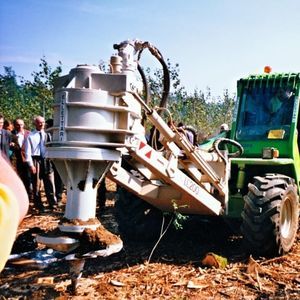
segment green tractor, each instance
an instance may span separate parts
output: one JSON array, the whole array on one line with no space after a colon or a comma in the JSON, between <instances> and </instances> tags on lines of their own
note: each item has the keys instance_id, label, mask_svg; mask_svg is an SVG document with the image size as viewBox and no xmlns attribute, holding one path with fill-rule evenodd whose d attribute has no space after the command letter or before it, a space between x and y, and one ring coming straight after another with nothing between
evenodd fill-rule
<instances>
[{"instance_id":1,"label":"green tractor","mask_svg":"<svg viewBox=\"0 0 300 300\"><path fill-rule=\"evenodd\" d=\"M299 137L300 125L300 107L299 103L300 85L300 73L292 73L276 74L266 73L262 75L254 75L239 80L237 86L237 102L230 134L230 138L241 144L244 149L244 153L240 157L231 159L231 176L229 184L230 190L228 212L229 217L242 217L242 232L247 246L254 253L261 254L280 255L290 251L297 235L299 212L300 177L300 159L299 155L300 143Z\"/></svg>"},{"instance_id":2,"label":"green tractor","mask_svg":"<svg viewBox=\"0 0 300 300\"><path fill-rule=\"evenodd\" d=\"M198 146L196 151L212 153L215 151L219 153L217 143L228 156L226 160L229 165L229 176L224 181L224 198L219 197L223 207L223 211L216 214L229 221L237 220L242 222L241 229L245 243L250 253L267 256L281 255L291 250L297 234L299 214L300 174L300 159L299 154L300 142L298 136L300 129L300 107L299 103L300 83L300 74L272 74L266 73L262 75L254 75L239 80L237 86L237 101L231 130L224 130L216 136ZM141 195L135 195L123 189L119 189L119 200L117 206L120 215L119 220L120 230L131 236L146 237L153 233L154 223L153 218L158 212L159 205L166 202L167 195L176 186L169 184L169 191L165 188L162 199L158 201L145 198L146 202L142 201ZM204 219L214 214L207 213L201 206L198 211L191 203L184 190L181 196L174 195L174 199L185 199L180 207L190 207L189 211L177 210L182 213L197 215ZM217 198L221 193L214 188L209 192ZM214 171L220 167L214 163L209 163ZM203 196L207 205L213 200ZM190 152L184 151L191 161Z\"/></svg>"}]
</instances>

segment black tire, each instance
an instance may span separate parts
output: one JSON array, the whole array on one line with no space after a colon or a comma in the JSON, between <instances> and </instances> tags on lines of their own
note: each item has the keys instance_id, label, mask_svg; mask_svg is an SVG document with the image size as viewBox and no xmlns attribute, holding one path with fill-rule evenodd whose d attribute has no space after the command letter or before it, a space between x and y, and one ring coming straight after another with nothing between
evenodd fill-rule
<instances>
[{"instance_id":1,"label":"black tire","mask_svg":"<svg viewBox=\"0 0 300 300\"><path fill-rule=\"evenodd\" d=\"M145 201L142 200L135 195L122 188L118 187L115 206L116 214L116 219L118 223L119 231L123 239L138 241L152 241L158 239L160 235L161 226L163 218L163 214L162 212Z\"/></svg>"},{"instance_id":2,"label":"black tire","mask_svg":"<svg viewBox=\"0 0 300 300\"><path fill-rule=\"evenodd\" d=\"M276 174L267 174L263 177L254 177L254 183L248 185L249 192L244 198L245 203L242 215L242 225L241 229L244 237L245 245L252 254L257 255L265 256L282 255L290 251L294 243L297 234L299 214L299 197L297 193L297 188L293 179L284 175Z\"/></svg>"}]
</instances>

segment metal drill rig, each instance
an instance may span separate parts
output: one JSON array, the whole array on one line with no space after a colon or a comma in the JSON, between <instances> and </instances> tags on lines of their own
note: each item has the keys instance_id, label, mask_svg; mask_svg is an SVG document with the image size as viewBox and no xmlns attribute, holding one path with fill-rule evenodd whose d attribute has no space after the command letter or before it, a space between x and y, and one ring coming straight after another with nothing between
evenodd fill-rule
<instances>
[{"instance_id":1,"label":"metal drill rig","mask_svg":"<svg viewBox=\"0 0 300 300\"><path fill-rule=\"evenodd\" d=\"M67 189L67 201L64 217L58 225L60 233L57 237L41 238L40 241L54 248L74 249L79 245L76 235L87 229L96 230L101 225L96 216L96 196L99 185L106 175L121 187L162 211L174 212L174 205L179 213L209 216L225 216L242 218L242 228L248 245L260 254L282 254L288 252L294 243L298 227L299 209L299 143L297 127L299 131L299 104L300 78L299 74L292 74L251 76L238 82L238 99L231 134L215 137L210 144L200 146L192 144L184 133L172 124L168 124L159 113L166 105L170 85L168 69L162 56L158 49L149 43L136 40L132 40L113 45L118 54L111 56L109 72L105 73L97 66L79 65L58 80L55 88L54 125L51 129L53 138L47 145L47 155L54 163ZM147 80L139 63L142 52L147 48L163 67L163 90L161 102L158 108L152 106ZM282 116L291 116L280 123L276 121L269 104L279 89L284 89L289 99L283 107L290 107L290 114L282 112ZM162 148L158 149L146 140L143 122L145 117L149 120L157 134ZM110 253L120 251L123 243L119 243ZM258 112L264 113L264 117L258 120ZM281 115L279 109L275 118Z\"/></svg>"},{"instance_id":2,"label":"metal drill rig","mask_svg":"<svg viewBox=\"0 0 300 300\"><path fill-rule=\"evenodd\" d=\"M160 52L151 43L135 40L123 42L113 47L119 52L110 58L110 72L104 73L97 66L79 65L68 74L59 78L55 87L54 125L51 129L53 138L47 145L47 155L54 163L67 189L67 201L64 217L58 227L64 237L74 233L79 233L87 228L95 230L100 224L96 216L96 194L100 183L106 175L121 186L163 211L174 211L174 200L180 212L207 215L221 215L226 213L228 198L228 184L230 168L227 152L219 150L217 142L209 152L191 144L184 133L178 131L176 127L168 125L154 108L150 107L148 92L145 101L142 97L143 86L138 77L138 70L145 85L145 77L138 63L143 49L148 49L162 63L165 80L161 106L165 106L169 91L168 70ZM142 124L144 114L159 133L163 151L158 151L149 145L145 138L145 130ZM77 243L76 239L55 239L39 240L53 247L66 243ZM124 161L130 164L130 168L123 168Z\"/></svg>"}]
</instances>

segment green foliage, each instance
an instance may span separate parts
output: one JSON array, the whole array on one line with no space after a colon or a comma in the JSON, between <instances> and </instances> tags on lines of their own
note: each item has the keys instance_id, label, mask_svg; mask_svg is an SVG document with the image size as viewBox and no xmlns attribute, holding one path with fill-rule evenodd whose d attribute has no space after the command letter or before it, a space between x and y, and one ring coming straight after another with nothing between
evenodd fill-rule
<instances>
[{"instance_id":1,"label":"green foliage","mask_svg":"<svg viewBox=\"0 0 300 300\"><path fill-rule=\"evenodd\" d=\"M179 206L176 201L177 200L173 200L171 201L173 206L174 211L172 212L173 216L173 225L177 231L183 229L183 224L188 218L188 216L186 215L181 214L178 210L179 208L183 208L185 206Z\"/></svg>"},{"instance_id":2,"label":"green foliage","mask_svg":"<svg viewBox=\"0 0 300 300\"><path fill-rule=\"evenodd\" d=\"M235 103L233 97L230 97L227 90L224 91L223 98L218 97L217 100L211 98L209 88L205 95L202 91L196 90L191 95L176 97L172 97L169 102L169 108L175 120L181 121L186 125L192 126L201 134L205 134L208 136L216 133L222 123L226 123L230 126L232 119L232 115Z\"/></svg>"},{"instance_id":3,"label":"green foliage","mask_svg":"<svg viewBox=\"0 0 300 300\"><path fill-rule=\"evenodd\" d=\"M55 79L61 75L61 62L52 70L45 57L41 57L38 71L32 72L33 80L25 80L21 77L16 75L11 67L4 67L4 74L0 74L0 102L1 112L8 119L13 120L20 115L25 121L27 127L31 127L33 117L37 115L43 115L46 119L52 117L53 94L53 87ZM217 132L219 126L223 123L231 123L234 104L234 99L229 95L227 89L222 96L214 100L211 96L210 88L205 93L196 89L193 93L189 94L181 84L179 64L172 65L168 58L167 63L170 74L171 89L167 107L170 112L175 123L182 122L187 125L193 126L200 134L208 136ZM148 68L145 72L151 91L151 107L159 105L162 93L163 74L162 69L157 69L152 71ZM102 65L103 70L106 67Z\"/></svg>"},{"instance_id":4,"label":"green foliage","mask_svg":"<svg viewBox=\"0 0 300 300\"><path fill-rule=\"evenodd\" d=\"M4 67L4 75L0 74L0 100L1 112L5 117L7 119L12 120L18 117L23 118L28 128L30 128L32 124L32 120L34 116L41 115L47 119L52 117L53 93L53 86L54 80L61 74L61 62L53 71L44 56L39 65L39 71L35 71L32 73L33 79L32 81L24 80L24 78L16 76L15 72L13 71L11 67ZM17 83L19 78L20 84Z\"/></svg>"},{"instance_id":5,"label":"green foliage","mask_svg":"<svg viewBox=\"0 0 300 300\"><path fill-rule=\"evenodd\" d=\"M23 100L22 93L22 89L18 86L15 72L13 71L11 67L4 67L4 71L5 73L4 75L0 75L0 101L1 113L5 115L6 118L11 118L12 114L15 109L20 109L21 105L21 101L17 103L16 102L17 99Z\"/></svg>"},{"instance_id":6,"label":"green foliage","mask_svg":"<svg viewBox=\"0 0 300 300\"><path fill-rule=\"evenodd\" d=\"M188 94L184 87L181 85L179 64L172 65L168 58L167 63L170 73L171 89L167 107L171 113L173 119L175 123L182 122L195 128L201 136L207 137L218 132L220 125L224 123L231 124L233 111L235 103L234 97L229 95L228 90L225 90L222 96L214 100L211 96L211 92L209 88L207 89L206 93L196 89L192 94ZM163 73L161 69L152 71L150 69L146 69L147 78L150 86L152 102L151 105L153 107L159 105L162 92Z\"/></svg>"},{"instance_id":7,"label":"green foliage","mask_svg":"<svg viewBox=\"0 0 300 300\"><path fill-rule=\"evenodd\" d=\"M149 86L151 91L152 107L159 105L163 89L163 70L161 69L157 69L153 71L149 68L147 68L145 73L148 81L149 82ZM181 86L181 84L179 76L180 69L179 68L179 64L175 64L175 66L172 65L169 59L168 58L166 63L169 70L170 75L171 87L172 97L175 96L179 98L181 97L185 97L186 93L184 87Z\"/></svg>"}]
</instances>

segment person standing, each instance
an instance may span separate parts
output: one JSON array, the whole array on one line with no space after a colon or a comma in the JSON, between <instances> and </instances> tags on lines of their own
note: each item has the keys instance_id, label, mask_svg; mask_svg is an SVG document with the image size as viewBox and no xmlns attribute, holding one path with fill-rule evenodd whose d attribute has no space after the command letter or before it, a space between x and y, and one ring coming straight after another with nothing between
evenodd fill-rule
<instances>
[{"instance_id":1,"label":"person standing","mask_svg":"<svg viewBox=\"0 0 300 300\"><path fill-rule=\"evenodd\" d=\"M177 129L178 131L183 133L187 138L189 142L193 145L197 145L197 135L195 129L193 127L184 125L183 122L179 122L177 126Z\"/></svg>"},{"instance_id":2,"label":"person standing","mask_svg":"<svg viewBox=\"0 0 300 300\"><path fill-rule=\"evenodd\" d=\"M25 141L25 150L26 162L28 163L30 171L32 176L33 192L34 202L35 208L41 211L44 211L44 206L41 198L41 194L42 182L43 182L45 192L49 207L49 208L53 208L56 206L57 202L55 195L54 177L54 173L49 160L45 158L46 146L45 147L46 142L50 139L50 135L46 134L44 130L45 124L45 119L41 116L37 116L34 120L35 130L30 133Z\"/></svg>"},{"instance_id":3,"label":"person standing","mask_svg":"<svg viewBox=\"0 0 300 300\"><path fill-rule=\"evenodd\" d=\"M14 134L12 134L13 129L14 131L14 126L12 122L10 120L6 119L4 121L3 129L7 130L10 134L9 152L9 158L12 165L15 170L16 170L15 165L15 160L13 150L13 148L16 142L16 138Z\"/></svg>"},{"instance_id":4,"label":"person standing","mask_svg":"<svg viewBox=\"0 0 300 300\"><path fill-rule=\"evenodd\" d=\"M25 141L31 132L25 128L25 125L23 119L19 118L18 118L14 120L14 129L12 132L13 136L12 141L13 139L13 145L12 145L14 156L15 162L15 166L16 170L24 185L29 196L30 194L31 196L30 181L30 174L27 162L26 163L25 150Z\"/></svg>"},{"instance_id":5,"label":"person standing","mask_svg":"<svg viewBox=\"0 0 300 300\"><path fill-rule=\"evenodd\" d=\"M10 161L10 150L11 136L11 132L3 128L4 124L4 116L0 114L0 152L9 163Z\"/></svg>"}]
</instances>

